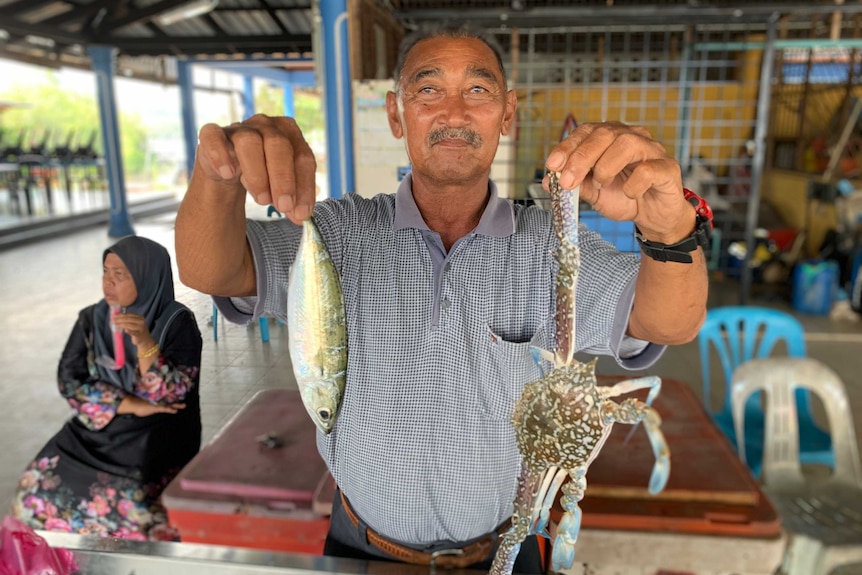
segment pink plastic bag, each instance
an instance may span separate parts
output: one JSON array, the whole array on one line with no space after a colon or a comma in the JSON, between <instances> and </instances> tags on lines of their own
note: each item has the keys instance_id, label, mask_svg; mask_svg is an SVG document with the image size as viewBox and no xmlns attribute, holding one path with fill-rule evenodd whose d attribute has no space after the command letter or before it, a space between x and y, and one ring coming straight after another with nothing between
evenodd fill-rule
<instances>
[{"instance_id":1,"label":"pink plastic bag","mask_svg":"<svg viewBox=\"0 0 862 575\"><path fill-rule=\"evenodd\" d=\"M71 575L76 572L78 568L70 551L60 548L51 548L43 538L36 534L34 530L20 522L12 516L6 516L0 523L0 575Z\"/></svg>"}]
</instances>

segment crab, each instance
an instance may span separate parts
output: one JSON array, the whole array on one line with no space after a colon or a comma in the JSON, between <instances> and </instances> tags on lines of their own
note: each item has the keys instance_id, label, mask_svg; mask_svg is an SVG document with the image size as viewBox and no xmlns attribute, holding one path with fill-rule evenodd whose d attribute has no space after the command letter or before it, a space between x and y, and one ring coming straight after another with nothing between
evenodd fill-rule
<instances>
[{"instance_id":1,"label":"crab","mask_svg":"<svg viewBox=\"0 0 862 575\"><path fill-rule=\"evenodd\" d=\"M575 348L575 291L580 262L577 232L577 189L570 193L561 190L557 174L552 172L549 177L555 231L560 243L554 255L559 264L556 291L556 349L554 353L538 348L532 349L534 359L542 372L542 378L527 384L513 411L511 419L522 460L511 528L503 535L492 565L490 575L510 575L523 540L529 535L547 536L550 511L558 491L564 492L559 502L564 512L553 543L552 567L555 571L570 568L574 561L574 550L581 524L581 511L578 503L585 495L587 470L607 439L615 423L636 424L643 422L656 460L647 487L652 495L664 490L670 473L670 453L660 427L662 418L650 405L660 392L661 380L655 375L620 382L612 386L597 386L595 372L596 359L583 363L573 359ZM646 402L629 397L618 404L613 398L642 389L649 389ZM544 361L554 366L547 374L543 369Z\"/></svg>"}]
</instances>

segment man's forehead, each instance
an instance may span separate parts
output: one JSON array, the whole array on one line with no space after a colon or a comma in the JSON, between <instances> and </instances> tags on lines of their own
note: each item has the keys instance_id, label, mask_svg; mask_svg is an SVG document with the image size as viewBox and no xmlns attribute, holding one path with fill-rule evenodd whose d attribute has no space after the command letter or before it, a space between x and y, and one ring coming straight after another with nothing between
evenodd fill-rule
<instances>
[{"instance_id":1,"label":"man's forehead","mask_svg":"<svg viewBox=\"0 0 862 575\"><path fill-rule=\"evenodd\" d=\"M477 38L459 38L437 37L419 41L409 53L406 59L402 75L407 82L431 76L439 77L451 73L462 74L469 77L483 77L497 79L502 77L496 57L490 47Z\"/></svg>"}]
</instances>

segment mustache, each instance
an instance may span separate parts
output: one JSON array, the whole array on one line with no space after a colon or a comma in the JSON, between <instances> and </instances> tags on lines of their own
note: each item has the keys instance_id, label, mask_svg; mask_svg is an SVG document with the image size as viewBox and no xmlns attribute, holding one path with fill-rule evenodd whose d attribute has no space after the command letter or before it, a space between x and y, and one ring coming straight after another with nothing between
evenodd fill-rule
<instances>
[{"instance_id":1,"label":"mustache","mask_svg":"<svg viewBox=\"0 0 862 575\"><path fill-rule=\"evenodd\" d=\"M483 142L482 137L476 132L466 127L454 128L447 128L445 127L434 130L429 134L428 139L429 145L432 146L437 144L444 140L451 139L459 139L463 140L471 146L477 148L481 146Z\"/></svg>"}]
</instances>

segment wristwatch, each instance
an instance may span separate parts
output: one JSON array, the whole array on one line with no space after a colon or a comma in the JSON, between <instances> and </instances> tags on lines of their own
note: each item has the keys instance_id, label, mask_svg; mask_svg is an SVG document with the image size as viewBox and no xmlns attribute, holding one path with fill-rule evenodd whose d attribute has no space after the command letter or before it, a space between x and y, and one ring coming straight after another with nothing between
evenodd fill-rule
<instances>
[{"instance_id":1,"label":"wristwatch","mask_svg":"<svg viewBox=\"0 0 862 575\"><path fill-rule=\"evenodd\" d=\"M663 243L646 240L636 226L635 229L635 236L643 253L653 259L663 262L693 263L691 252L695 251L699 246L703 248L705 255L708 251L713 221L713 214L712 210L705 200L690 190L683 189L685 198L694 207L696 214L696 224L695 229L690 236L676 243L668 245Z\"/></svg>"}]
</instances>

